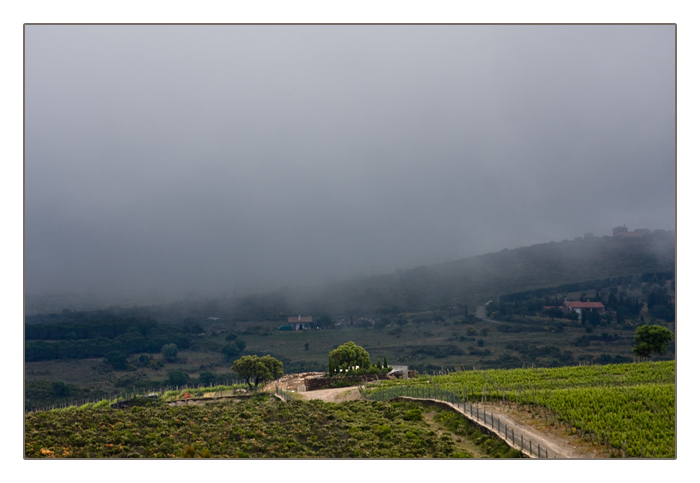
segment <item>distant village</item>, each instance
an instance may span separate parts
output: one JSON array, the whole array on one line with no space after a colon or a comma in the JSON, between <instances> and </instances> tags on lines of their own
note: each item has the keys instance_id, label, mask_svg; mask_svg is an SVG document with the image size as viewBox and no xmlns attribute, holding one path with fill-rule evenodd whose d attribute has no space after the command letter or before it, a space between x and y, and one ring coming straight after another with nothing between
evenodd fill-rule
<instances>
[{"instance_id":1,"label":"distant village","mask_svg":"<svg viewBox=\"0 0 700 483\"><path fill-rule=\"evenodd\" d=\"M649 229L643 228L634 229L633 231L629 231L627 227L624 225L613 228L613 237L619 239L637 239L645 237L652 233Z\"/></svg>"}]
</instances>

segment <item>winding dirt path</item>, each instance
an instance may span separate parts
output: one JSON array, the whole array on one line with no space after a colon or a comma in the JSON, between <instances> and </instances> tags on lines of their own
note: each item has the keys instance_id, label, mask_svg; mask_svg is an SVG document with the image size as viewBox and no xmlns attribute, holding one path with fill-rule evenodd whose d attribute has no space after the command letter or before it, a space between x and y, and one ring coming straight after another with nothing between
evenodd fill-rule
<instances>
[{"instance_id":1,"label":"winding dirt path","mask_svg":"<svg viewBox=\"0 0 700 483\"><path fill-rule=\"evenodd\" d=\"M585 444L578 436L568 435L565 429L558 430L556 426L547 424L544 418L538 417L532 418L532 414L525 411L520 411L504 406L492 404L481 404L480 406L496 418L500 419L501 424L507 424L509 428L515 428L516 434L522 434L525 439L531 439L534 445L538 443L554 452L557 458L579 459L603 458L607 456L594 447Z\"/></svg>"},{"instance_id":2,"label":"winding dirt path","mask_svg":"<svg viewBox=\"0 0 700 483\"><path fill-rule=\"evenodd\" d=\"M538 443L540 447L539 453L542 458L547 454L550 458L569 459L586 459L605 458L609 457L605 449L591 445L577 436L569 434L567 429L558 427L544 418L524 410L518 410L507 406L489 403L478 405L479 409L486 412L495 419L500 421L501 432L499 434L496 424L492 430L491 426L476 418L463 408L446 402L429 399L417 399L424 401L430 401L444 406L448 406L465 417L497 434L501 439L505 439L503 430L507 424L509 435L515 432L515 443L510 435L507 443L519 449L523 440L524 452L532 457L538 458ZM306 400L319 400L336 403L361 399L361 395L357 386L349 387L296 392L302 398ZM302 384L304 378L311 377L313 373L306 373L297 378L290 374L284 382L285 389L295 388ZM265 388L274 392L275 387L273 382Z\"/></svg>"}]
</instances>

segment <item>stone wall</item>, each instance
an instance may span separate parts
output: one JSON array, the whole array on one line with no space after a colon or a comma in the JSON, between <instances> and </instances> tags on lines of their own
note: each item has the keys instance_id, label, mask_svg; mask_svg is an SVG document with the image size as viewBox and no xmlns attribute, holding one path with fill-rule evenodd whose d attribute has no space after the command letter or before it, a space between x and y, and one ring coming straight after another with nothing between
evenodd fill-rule
<instances>
[{"instance_id":1,"label":"stone wall","mask_svg":"<svg viewBox=\"0 0 700 483\"><path fill-rule=\"evenodd\" d=\"M359 385L363 382L391 379L391 377L384 375L370 375L368 376L356 376L334 377L331 378L327 377L308 379L305 381L306 387L306 391L313 391L321 389L327 389L337 387L347 387ZM341 382L344 386L340 386Z\"/></svg>"}]
</instances>

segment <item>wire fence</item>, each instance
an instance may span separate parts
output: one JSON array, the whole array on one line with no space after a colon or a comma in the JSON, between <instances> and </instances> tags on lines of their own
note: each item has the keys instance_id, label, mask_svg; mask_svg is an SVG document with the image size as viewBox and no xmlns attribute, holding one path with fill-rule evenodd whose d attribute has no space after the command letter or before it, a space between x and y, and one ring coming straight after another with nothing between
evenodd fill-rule
<instances>
[{"instance_id":1,"label":"wire fence","mask_svg":"<svg viewBox=\"0 0 700 483\"><path fill-rule=\"evenodd\" d=\"M281 390L277 384L275 387L275 394L279 397L286 402L292 400L293 398L292 394L288 391L282 389Z\"/></svg>"},{"instance_id":2,"label":"wire fence","mask_svg":"<svg viewBox=\"0 0 700 483\"><path fill-rule=\"evenodd\" d=\"M478 407L479 403L490 402L509 407L526 408L528 412L534 413L560 428L564 428L573 434L595 446L606 449L612 457L631 458L656 458L656 449L645 452L644 447L633 450L628 448L627 440L614 442L611 434L594 430L584 421L576 418L567 413L559 413L552 409L551 405L541 401L539 391L526 389L520 385L515 388L503 388L495 386L483 387L481 391L477 391L473 386L465 387L456 395L450 391L443 389L433 382L433 385L426 385L392 386L392 388L402 388L399 392L403 391L412 394L433 394L438 396L448 394L443 401L458 405L461 409L467 402L467 409ZM600 387L615 386L615 384L601 384ZM473 409L475 419L477 409ZM382 389L383 393L390 389ZM417 397L409 395L406 397Z\"/></svg>"},{"instance_id":3,"label":"wire fence","mask_svg":"<svg viewBox=\"0 0 700 483\"><path fill-rule=\"evenodd\" d=\"M518 449L528 456L539 458L556 458L560 455L545 445L529 438L518 428L508 424L479 406L461 398L452 392L436 386L408 386L396 386L368 393L360 387L360 392L363 398L376 401L384 401L399 398L410 398L422 400L428 400L445 402L461 413L487 429L505 441L512 447Z\"/></svg>"},{"instance_id":4,"label":"wire fence","mask_svg":"<svg viewBox=\"0 0 700 483\"><path fill-rule=\"evenodd\" d=\"M219 393L220 397L235 395L237 390L243 389L247 384L245 380L234 379L231 385L215 385L211 382L208 386L200 384L196 385L163 385L147 389L138 389L134 388L130 391L122 391L109 397L102 397L86 398L37 408L25 409L25 413L41 412L59 409L66 409L72 407L80 407L90 404L95 404L112 405L137 398L159 399L164 401L168 401L182 399L185 394L189 393L189 397L195 397L212 392Z\"/></svg>"}]
</instances>

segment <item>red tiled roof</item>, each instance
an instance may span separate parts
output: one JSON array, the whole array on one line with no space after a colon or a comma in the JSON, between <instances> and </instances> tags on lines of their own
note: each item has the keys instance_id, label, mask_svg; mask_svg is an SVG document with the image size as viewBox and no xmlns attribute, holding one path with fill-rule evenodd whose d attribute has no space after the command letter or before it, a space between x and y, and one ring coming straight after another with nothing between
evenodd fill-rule
<instances>
[{"instance_id":1,"label":"red tiled roof","mask_svg":"<svg viewBox=\"0 0 700 483\"><path fill-rule=\"evenodd\" d=\"M296 316L292 317L288 317L288 322L291 323L311 323L312 321L312 317L310 316Z\"/></svg>"},{"instance_id":2,"label":"red tiled roof","mask_svg":"<svg viewBox=\"0 0 700 483\"><path fill-rule=\"evenodd\" d=\"M570 308L596 308L603 309L606 307L600 302L588 302L570 301L566 301L565 304Z\"/></svg>"}]
</instances>

